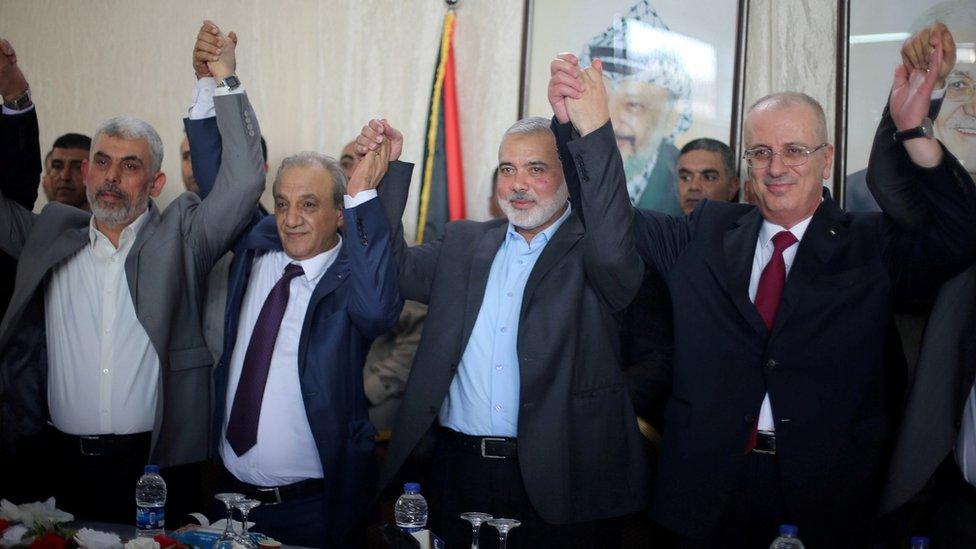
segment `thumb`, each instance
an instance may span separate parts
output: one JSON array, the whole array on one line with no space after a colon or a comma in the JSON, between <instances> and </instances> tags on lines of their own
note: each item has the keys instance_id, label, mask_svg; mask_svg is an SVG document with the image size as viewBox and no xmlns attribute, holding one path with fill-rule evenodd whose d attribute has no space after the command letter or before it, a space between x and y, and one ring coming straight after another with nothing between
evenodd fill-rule
<instances>
[{"instance_id":1,"label":"thumb","mask_svg":"<svg viewBox=\"0 0 976 549\"><path fill-rule=\"evenodd\" d=\"M909 75L908 68L903 64L898 64L896 68L894 76L893 87L896 88L901 87L907 84Z\"/></svg>"},{"instance_id":2,"label":"thumb","mask_svg":"<svg viewBox=\"0 0 976 549\"><path fill-rule=\"evenodd\" d=\"M602 64L602 60L598 58L594 59L592 64L593 68L597 71L598 75L602 77L602 71L603 69Z\"/></svg>"},{"instance_id":3,"label":"thumb","mask_svg":"<svg viewBox=\"0 0 976 549\"><path fill-rule=\"evenodd\" d=\"M234 31L231 31L228 36L229 39L236 45L238 41L238 37Z\"/></svg>"}]
</instances>

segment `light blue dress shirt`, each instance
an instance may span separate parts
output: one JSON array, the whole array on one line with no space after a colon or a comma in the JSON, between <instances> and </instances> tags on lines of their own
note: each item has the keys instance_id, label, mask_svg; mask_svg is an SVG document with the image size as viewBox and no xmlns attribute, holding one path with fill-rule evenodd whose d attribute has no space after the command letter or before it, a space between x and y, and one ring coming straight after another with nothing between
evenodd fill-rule
<instances>
[{"instance_id":1,"label":"light blue dress shirt","mask_svg":"<svg viewBox=\"0 0 976 549\"><path fill-rule=\"evenodd\" d=\"M443 426L468 435L517 437L520 385L517 343L520 313L525 285L536 262L553 235L572 212L568 203L566 211L550 226L527 242L510 223L504 240L493 260L480 310L456 373L439 413L439 422Z\"/></svg>"}]
</instances>

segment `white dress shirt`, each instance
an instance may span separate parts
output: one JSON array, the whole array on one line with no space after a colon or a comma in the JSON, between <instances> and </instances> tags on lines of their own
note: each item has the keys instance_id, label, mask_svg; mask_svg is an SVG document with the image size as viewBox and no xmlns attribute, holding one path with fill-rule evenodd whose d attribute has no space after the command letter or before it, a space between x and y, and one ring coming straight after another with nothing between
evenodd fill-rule
<instances>
[{"instance_id":1,"label":"white dress shirt","mask_svg":"<svg viewBox=\"0 0 976 549\"><path fill-rule=\"evenodd\" d=\"M976 386L970 389L968 398L965 404L955 451L955 459L964 477L969 484L976 486Z\"/></svg>"},{"instance_id":2,"label":"white dress shirt","mask_svg":"<svg viewBox=\"0 0 976 549\"><path fill-rule=\"evenodd\" d=\"M136 314L124 268L126 258L149 214L145 212L121 232L118 249L97 229L92 217L89 228L89 244L53 269L45 293L45 314L48 360L48 402L52 422L57 429L73 435L128 434L151 431L154 423L160 373L158 356Z\"/></svg>"},{"instance_id":3,"label":"white dress shirt","mask_svg":"<svg viewBox=\"0 0 976 549\"><path fill-rule=\"evenodd\" d=\"M772 239L779 232L787 229L764 220L759 233L750 279L749 290L750 301L754 302L756 296L761 275L764 269L770 260L774 251ZM794 260L801 240L813 216L811 216L796 224L789 230L796 238L797 242L786 248L783 252L783 256L787 277ZM769 395L766 393L763 400L758 421L758 431L774 432L775 428Z\"/></svg>"}]
</instances>

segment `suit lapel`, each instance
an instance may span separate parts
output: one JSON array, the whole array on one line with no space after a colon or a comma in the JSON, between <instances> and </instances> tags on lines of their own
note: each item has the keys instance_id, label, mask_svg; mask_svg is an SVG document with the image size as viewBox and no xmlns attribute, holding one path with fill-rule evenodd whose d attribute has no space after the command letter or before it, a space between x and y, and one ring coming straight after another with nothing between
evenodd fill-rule
<instances>
[{"instance_id":1,"label":"suit lapel","mask_svg":"<svg viewBox=\"0 0 976 549\"><path fill-rule=\"evenodd\" d=\"M571 214L553 235L551 240L543 250L532 270L525 286L519 318L523 318L536 288L544 277L569 251L584 234L584 228L578 216Z\"/></svg>"},{"instance_id":2,"label":"suit lapel","mask_svg":"<svg viewBox=\"0 0 976 549\"><path fill-rule=\"evenodd\" d=\"M824 200L818 208L804 234L789 272L783 294L773 327L772 334L777 333L787 321L801 299L806 290L820 273L824 272L837 250L846 245L849 231L845 219L844 213L825 192Z\"/></svg>"},{"instance_id":3,"label":"suit lapel","mask_svg":"<svg viewBox=\"0 0 976 549\"><path fill-rule=\"evenodd\" d=\"M140 301L138 291L139 257L146 243L152 238L160 223L160 217L157 209L152 201L150 201L146 221L136 235L136 239L125 260L125 269L127 282L135 310L139 319L143 326L147 326L146 319L142 316L139 305ZM151 339L153 334L149 333Z\"/></svg>"},{"instance_id":4,"label":"suit lapel","mask_svg":"<svg viewBox=\"0 0 976 549\"><path fill-rule=\"evenodd\" d=\"M500 224L486 231L476 245L469 272L463 327L460 347L463 352L472 331L483 300L492 263L507 233L508 224Z\"/></svg>"},{"instance_id":5,"label":"suit lapel","mask_svg":"<svg viewBox=\"0 0 976 549\"><path fill-rule=\"evenodd\" d=\"M318 304L338 288L348 278L350 270L344 243L340 249L338 257L322 276L314 289L308 305L302 327L298 352L299 379L303 379L306 363L305 357L309 341L309 335Z\"/></svg>"},{"instance_id":6,"label":"suit lapel","mask_svg":"<svg viewBox=\"0 0 976 549\"><path fill-rule=\"evenodd\" d=\"M725 233L723 240L723 256L725 265L711 265L715 275L725 285L731 299L748 323L759 335L766 335L767 329L755 306L749 299L749 285L757 241L762 219L758 209L752 209L736 221L735 225Z\"/></svg>"}]
</instances>

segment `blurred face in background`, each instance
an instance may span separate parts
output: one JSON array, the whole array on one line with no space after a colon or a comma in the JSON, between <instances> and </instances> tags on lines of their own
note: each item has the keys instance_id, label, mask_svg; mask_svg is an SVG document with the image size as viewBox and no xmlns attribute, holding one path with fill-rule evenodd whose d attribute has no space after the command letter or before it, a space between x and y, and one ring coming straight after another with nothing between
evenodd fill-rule
<instances>
[{"instance_id":1,"label":"blurred face in background","mask_svg":"<svg viewBox=\"0 0 976 549\"><path fill-rule=\"evenodd\" d=\"M971 58L965 58L969 52L959 48L957 62L953 70L946 78L946 93L938 116L934 122L934 134L958 159L971 175L976 176L976 93L974 85L976 81L976 65ZM956 44L976 42L976 26L959 26L955 28L949 27ZM976 10L975 3L972 10Z\"/></svg>"}]
</instances>

